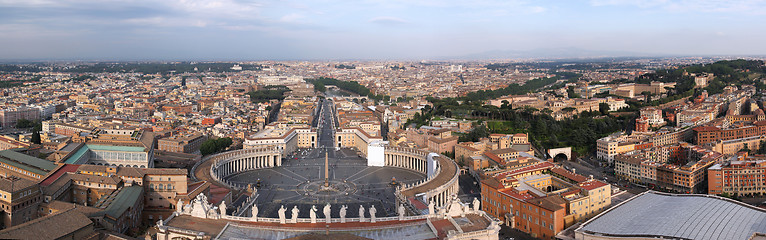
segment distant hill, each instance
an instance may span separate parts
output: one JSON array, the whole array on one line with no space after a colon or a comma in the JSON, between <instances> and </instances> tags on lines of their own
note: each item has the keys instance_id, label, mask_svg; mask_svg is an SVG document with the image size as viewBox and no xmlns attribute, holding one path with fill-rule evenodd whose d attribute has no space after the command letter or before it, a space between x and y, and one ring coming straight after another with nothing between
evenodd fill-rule
<instances>
[{"instance_id":1,"label":"distant hill","mask_svg":"<svg viewBox=\"0 0 766 240\"><path fill-rule=\"evenodd\" d=\"M557 59L566 58L596 58L619 57L652 57L659 56L660 54L623 51L605 51L589 50L571 47L567 47L563 48L548 48L529 50L495 50L459 56L445 57L441 59L458 60L477 60L500 59L529 58Z\"/></svg>"}]
</instances>

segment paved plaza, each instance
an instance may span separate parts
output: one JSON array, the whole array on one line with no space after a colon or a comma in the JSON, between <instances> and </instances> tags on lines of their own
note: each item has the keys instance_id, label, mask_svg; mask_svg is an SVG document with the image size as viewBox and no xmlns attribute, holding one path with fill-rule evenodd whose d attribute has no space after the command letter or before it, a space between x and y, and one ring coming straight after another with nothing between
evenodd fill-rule
<instances>
[{"instance_id":1,"label":"paved plaza","mask_svg":"<svg viewBox=\"0 0 766 240\"><path fill-rule=\"evenodd\" d=\"M396 212L393 182L400 184L409 184L425 179L425 174L406 169L391 167L370 167L366 165L366 160L356 155L355 151L348 149L342 149L337 151L333 148L324 149L320 148L309 150L299 150L297 155L291 156L284 162L282 166L268 169L261 169L240 173L226 178L232 182L250 184L257 186L260 180L257 203L261 217L278 217L277 211L282 204L290 210L294 205L298 205L301 217L308 217L311 205L316 205L319 210L327 203L332 204L332 217L339 217L340 205L348 205L347 217L357 217L360 203L366 209L375 204L378 217L389 216L395 216ZM324 155L327 150L329 158L329 180L331 188L323 188L325 183L324 168ZM370 217L367 210L365 216Z\"/></svg>"}]
</instances>

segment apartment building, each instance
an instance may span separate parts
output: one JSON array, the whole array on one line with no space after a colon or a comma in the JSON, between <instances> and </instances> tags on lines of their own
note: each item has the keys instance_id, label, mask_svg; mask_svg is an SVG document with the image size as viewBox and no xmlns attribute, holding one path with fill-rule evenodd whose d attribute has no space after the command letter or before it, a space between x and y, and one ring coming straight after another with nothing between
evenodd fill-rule
<instances>
[{"instance_id":1,"label":"apartment building","mask_svg":"<svg viewBox=\"0 0 766 240\"><path fill-rule=\"evenodd\" d=\"M643 135L627 135L621 132L622 133L616 133L597 140L597 157L610 163L613 162L616 155L636 150L644 149L652 146L651 142L647 141L647 136Z\"/></svg>"},{"instance_id":2,"label":"apartment building","mask_svg":"<svg viewBox=\"0 0 766 240\"><path fill-rule=\"evenodd\" d=\"M21 224L37 218L37 210L42 198L40 187L33 181L27 179L10 176L11 177L0 177L0 207L3 211L0 211L0 227L7 228Z\"/></svg>"},{"instance_id":3,"label":"apartment building","mask_svg":"<svg viewBox=\"0 0 766 240\"><path fill-rule=\"evenodd\" d=\"M40 112L37 108L19 107L14 108L10 108L0 109L0 125L3 128L10 128L15 127L18 120L24 119L32 121L40 119Z\"/></svg>"},{"instance_id":4,"label":"apartment building","mask_svg":"<svg viewBox=\"0 0 766 240\"><path fill-rule=\"evenodd\" d=\"M555 235L577 222L606 210L611 203L611 185L581 176L556 167L546 161L540 163L494 173L482 176L482 210L499 219L507 225L530 234L534 237L545 239L555 239Z\"/></svg>"},{"instance_id":5,"label":"apartment building","mask_svg":"<svg viewBox=\"0 0 766 240\"><path fill-rule=\"evenodd\" d=\"M196 134L180 135L176 135L164 138L157 140L157 149L164 151L184 153L192 153L197 152L204 141L207 140L207 137L198 133Z\"/></svg>"},{"instance_id":6,"label":"apartment building","mask_svg":"<svg viewBox=\"0 0 766 240\"><path fill-rule=\"evenodd\" d=\"M615 173L618 178L641 184L651 185L665 190L686 193L703 193L707 190L703 188L704 184L707 180L707 168L719 162L723 159L723 154L686 143L682 143L677 145L655 147L618 155L615 158Z\"/></svg>"},{"instance_id":7,"label":"apartment building","mask_svg":"<svg viewBox=\"0 0 766 240\"><path fill-rule=\"evenodd\" d=\"M766 159L762 156L749 156L745 151L737 156L734 156L726 161L714 165L707 170L708 178L707 184L708 186L708 194L752 195L766 193Z\"/></svg>"}]
</instances>

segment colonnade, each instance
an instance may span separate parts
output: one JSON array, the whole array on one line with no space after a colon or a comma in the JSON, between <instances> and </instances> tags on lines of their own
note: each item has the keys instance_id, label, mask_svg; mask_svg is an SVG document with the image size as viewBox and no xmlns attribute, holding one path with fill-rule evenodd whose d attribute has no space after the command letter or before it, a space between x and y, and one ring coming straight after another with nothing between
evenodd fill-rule
<instances>
[{"instance_id":1,"label":"colonnade","mask_svg":"<svg viewBox=\"0 0 766 240\"><path fill-rule=\"evenodd\" d=\"M399 167L414 170L424 174L428 173L427 172L427 162L425 158L417 157L407 154L392 153L390 154L385 154L385 166Z\"/></svg>"},{"instance_id":2,"label":"colonnade","mask_svg":"<svg viewBox=\"0 0 766 240\"><path fill-rule=\"evenodd\" d=\"M216 163L214 169L218 173L219 177L223 177L240 172L258 169L263 168L269 168L281 165L281 159L279 154L269 154L271 155L252 156L224 161Z\"/></svg>"},{"instance_id":3,"label":"colonnade","mask_svg":"<svg viewBox=\"0 0 766 240\"><path fill-rule=\"evenodd\" d=\"M448 203L453 195L457 195L459 192L459 184L445 184L446 188L442 189L435 189L428 191L426 195L429 200L434 202L435 206L443 206Z\"/></svg>"},{"instance_id":4,"label":"colonnade","mask_svg":"<svg viewBox=\"0 0 766 240\"><path fill-rule=\"evenodd\" d=\"M215 179L219 181L225 177L241 172L264 168L269 168L279 166L282 164L281 155L279 149L273 147L268 147L231 151L217 155L212 158L213 163L211 167L211 176Z\"/></svg>"},{"instance_id":5,"label":"colonnade","mask_svg":"<svg viewBox=\"0 0 766 240\"><path fill-rule=\"evenodd\" d=\"M425 205L432 201L435 206L439 207L443 206L449 202L453 195L459 192L458 178L459 174L459 168L455 162L445 156L437 154L432 154L436 170L432 176L428 176L424 181L410 186L406 186L400 189L397 194L405 201L410 198L424 194ZM388 166L406 168L427 174L429 153L426 151L410 148L396 147L385 147L385 165Z\"/></svg>"}]
</instances>

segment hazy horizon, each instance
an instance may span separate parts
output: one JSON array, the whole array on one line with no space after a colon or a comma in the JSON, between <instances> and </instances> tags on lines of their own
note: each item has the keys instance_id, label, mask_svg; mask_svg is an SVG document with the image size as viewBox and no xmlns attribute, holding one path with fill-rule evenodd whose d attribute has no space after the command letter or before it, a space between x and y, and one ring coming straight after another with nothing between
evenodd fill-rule
<instances>
[{"instance_id":1,"label":"hazy horizon","mask_svg":"<svg viewBox=\"0 0 766 240\"><path fill-rule=\"evenodd\" d=\"M501 56L528 58L537 54L555 58L557 49L562 57L633 56L754 56L766 54L766 33L758 30L766 25L766 1L758 0L723 1L711 0L603 0L542 2L515 0L503 1L428 1L373 0L348 3L334 0L317 1L172 0L159 2L142 0L111 2L84 0L0 0L0 46L0 60L11 61L40 60L168 61L300 60L395 60L476 58L496 52Z\"/></svg>"}]
</instances>

